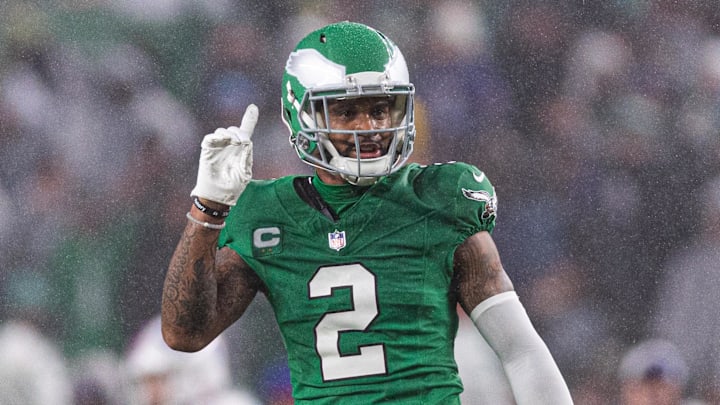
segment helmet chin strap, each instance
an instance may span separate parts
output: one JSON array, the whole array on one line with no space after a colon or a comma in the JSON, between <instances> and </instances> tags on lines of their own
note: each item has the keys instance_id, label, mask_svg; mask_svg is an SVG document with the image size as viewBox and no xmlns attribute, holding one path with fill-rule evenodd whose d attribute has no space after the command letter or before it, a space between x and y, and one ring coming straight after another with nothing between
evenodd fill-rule
<instances>
[{"instance_id":1,"label":"helmet chin strap","mask_svg":"<svg viewBox=\"0 0 720 405\"><path fill-rule=\"evenodd\" d=\"M342 177L349 183L355 186L364 187L370 186L376 183L379 177L354 177L342 174Z\"/></svg>"},{"instance_id":2,"label":"helmet chin strap","mask_svg":"<svg viewBox=\"0 0 720 405\"><path fill-rule=\"evenodd\" d=\"M358 159L343 157L338 155L334 155L330 163L331 165L347 172L352 172L357 174L355 175L339 172L340 176L351 184L359 186L368 186L374 184L380 177L389 173L392 157L390 153L384 156L370 159L362 159L360 162L360 172L362 173L357 173L358 164ZM360 176L359 174L370 174L370 176Z\"/></svg>"},{"instance_id":3,"label":"helmet chin strap","mask_svg":"<svg viewBox=\"0 0 720 405\"><path fill-rule=\"evenodd\" d=\"M377 182L380 177L357 177L344 174L339 175L349 183L353 185L363 187L370 186Z\"/></svg>"}]
</instances>

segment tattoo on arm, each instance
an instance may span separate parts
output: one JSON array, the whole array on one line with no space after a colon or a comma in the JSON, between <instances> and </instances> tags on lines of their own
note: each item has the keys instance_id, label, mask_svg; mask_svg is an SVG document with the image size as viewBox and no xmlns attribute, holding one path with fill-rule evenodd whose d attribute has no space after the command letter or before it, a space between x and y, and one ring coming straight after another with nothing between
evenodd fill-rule
<instances>
[{"instance_id":1,"label":"tattoo on arm","mask_svg":"<svg viewBox=\"0 0 720 405\"><path fill-rule=\"evenodd\" d=\"M216 267L216 275L218 280L217 301L217 312L222 324L229 325L240 317L254 298L258 290L260 290L263 284L259 278L252 270L240 257L236 252L229 248L223 248L217 252Z\"/></svg>"},{"instance_id":2,"label":"tattoo on arm","mask_svg":"<svg viewBox=\"0 0 720 405\"><path fill-rule=\"evenodd\" d=\"M228 326L240 317L254 297L260 283L257 277L237 253L228 248L217 250L218 233L189 223L183 233L171 260L165 280L163 291L162 309L163 321L173 332L187 340L208 343Z\"/></svg>"},{"instance_id":3,"label":"tattoo on arm","mask_svg":"<svg viewBox=\"0 0 720 405\"><path fill-rule=\"evenodd\" d=\"M187 225L171 261L165 281L163 292L163 316L177 327L187 331L192 334L201 333L210 319L210 311L214 306L214 281L213 269L215 257L213 252L217 235L213 235L192 225Z\"/></svg>"},{"instance_id":4,"label":"tattoo on arm","mask_svg":"<svg viewBox=\"0 0 720 405\"><path fill-rule=\"evenodd\" d=\"M454 258L454 279L455 291L458 295L458 301L467 313L471 311L482 301L496 294L513 290L513 284L503 269L497 249L490 235L486 232L480 232L467 239L456 251Z\"/></svg>"}]
</instances>

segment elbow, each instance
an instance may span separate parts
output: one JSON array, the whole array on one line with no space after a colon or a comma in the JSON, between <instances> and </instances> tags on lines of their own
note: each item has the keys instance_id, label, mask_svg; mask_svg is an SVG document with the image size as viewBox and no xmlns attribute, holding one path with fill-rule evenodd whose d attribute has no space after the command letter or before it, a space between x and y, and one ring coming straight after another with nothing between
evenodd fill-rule
<instances>
[{"instance_id":1,"label":"elbow","mask_svg":"<svg viewBox=\"0 0 720 405\"><path fill-rule=\"evenodd\" d=\"M205 342L190 334L181 332L176 328L164 322L162 324L162 337L168 347L174 350L184 352L196 352L204 348L208 344Z\"/></svg>"},{"instance_id":2,"label":"elbow","mask_svg":"<svg viewBox=\"0 0 720 405\"><path fill-rule=\"evenodd\" d=\"M173 350L183 352L196 352L202 349L204 346L197 344L190 340L179 338L174 335L169 335L163 334L164 340L167 346Z\"/></svg>"}]
</instances>

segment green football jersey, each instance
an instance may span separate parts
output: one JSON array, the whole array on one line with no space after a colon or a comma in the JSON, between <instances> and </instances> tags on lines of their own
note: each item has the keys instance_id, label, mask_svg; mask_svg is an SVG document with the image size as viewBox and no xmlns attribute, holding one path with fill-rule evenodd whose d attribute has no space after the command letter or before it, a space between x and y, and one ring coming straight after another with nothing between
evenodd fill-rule
<instances>
[{"instance_id":1,"label":"green football jersey","mask_svg":"<svg viewBox=\"0 0 720 405\"><path fill-rule=\"evenodd\" d=\"M450 289L455 249L468 237L482 230L492 231L495 221L496 198L492 185L482 172L473 166L462 163L427 165L410 164L373 185L334 222L302 200L293 187L294 176L250 183L231 212L219 241L220 246L229 246L241 255L263 281L287 350L295 403L332 404L402 403L445 404L458 403L462 388L454 358L454 340L457 329L456 299Z\"/></svg>"}]
</instances>

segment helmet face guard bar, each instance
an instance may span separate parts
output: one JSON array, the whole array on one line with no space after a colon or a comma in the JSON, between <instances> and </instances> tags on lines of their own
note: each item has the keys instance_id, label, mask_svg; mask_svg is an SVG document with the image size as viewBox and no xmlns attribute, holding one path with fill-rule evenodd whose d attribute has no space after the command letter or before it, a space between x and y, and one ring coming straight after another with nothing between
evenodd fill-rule
<instances>
[{"instance_id":1,"label":"helmet face guard bar","mask_svg":"<svg viewBox=\"0 0 720 405\"><path fill-rule=\"evenodd\" d=\"M414 116L414 88L412 84L394 85L381 84L379 85L353 85L343 88L336 87L308 89L304 96L299 108L301 129L295 138L294 146L300 158L310 165L340 174L353 184L359 178L374 178L390 174L403 166L412 153L415 133ZM328 102L332 100L353 99L351 98L376 97L394 98L394 102L390 107L392 127L373 130L344 130L330 128L323 117L328 117ZM361 159L359 153L356 159L340 155L329 140L330 133L352 135L356 146L356 150L360 150L360 139L375 134L392 134L392 138L386 154L378 158Z\"/></svg>"}]
</instances>

